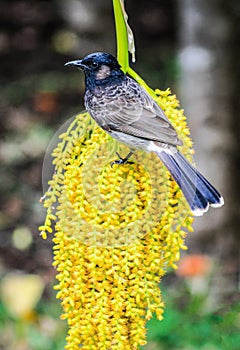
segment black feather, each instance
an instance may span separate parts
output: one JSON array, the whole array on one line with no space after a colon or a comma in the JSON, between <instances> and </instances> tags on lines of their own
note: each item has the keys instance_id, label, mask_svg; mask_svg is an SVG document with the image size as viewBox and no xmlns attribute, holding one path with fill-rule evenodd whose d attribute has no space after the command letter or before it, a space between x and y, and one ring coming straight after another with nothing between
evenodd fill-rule
<instances>
[{"instance_id":1,"label":"black feather","mask_svg":"<svg viewBox=\"0 0 240 350\"><path fill-rule=\"evenodd\" d=\"M185 157L178 151L174 153L169 153L162 151L157 152L157 154L163 163L167 168L181 189L191 209L195 215L201 215L208 210L209 205L215 207L219 207L223 205L223 199L221 195L197 169L193 167Z\"/></svg>"}]
</instances>

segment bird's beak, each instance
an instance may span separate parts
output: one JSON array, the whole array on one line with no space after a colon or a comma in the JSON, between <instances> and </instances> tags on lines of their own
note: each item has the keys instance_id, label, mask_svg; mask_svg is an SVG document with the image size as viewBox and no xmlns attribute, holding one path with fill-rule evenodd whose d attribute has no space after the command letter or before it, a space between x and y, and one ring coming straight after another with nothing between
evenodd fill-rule
<instances>
[{"instance_id":1,"label":"bird's beak","mask_svg":"<svg viewBox=\"0 0 240 350\"><path fill-rule=\"evenodd\" d=\"M74 60L76 61L71 61L67 62L64 66L75 66L83 70L88 67L82 63L82 60Z\"/></svg>"}]
</instances>

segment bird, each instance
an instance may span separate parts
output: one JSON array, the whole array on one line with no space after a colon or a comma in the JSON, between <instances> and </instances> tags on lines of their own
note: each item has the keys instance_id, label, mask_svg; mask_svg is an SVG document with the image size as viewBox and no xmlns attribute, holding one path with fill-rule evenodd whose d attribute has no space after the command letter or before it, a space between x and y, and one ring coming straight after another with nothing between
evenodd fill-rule
<instances>
[{"instance_id":1,"label":"bird","mask_svg":"<svg viewBox=\"0 0 240 350\"><path fill-rule=\"evenodd\" d=\"M94 52L81 59L67 62L64 66L73 66L78 68L84 72L85 78L85 90L84 101L85 107L91 116L102 129L118 141L128 146L131 150L127 157L114 162L119 164L128 162L130 157L136 149L141 149L147 152L154 152L170 172L173 178L180 188L187 201L194 216L200 216L207 212L210 206L215 208L220 207L224 204L224 199L214 187L184 156L178 148L183 144L176 131L161 108L140 84L123 72L120 65L115 57L109 53L101 52Z\"/></svg>"}]
</instances>

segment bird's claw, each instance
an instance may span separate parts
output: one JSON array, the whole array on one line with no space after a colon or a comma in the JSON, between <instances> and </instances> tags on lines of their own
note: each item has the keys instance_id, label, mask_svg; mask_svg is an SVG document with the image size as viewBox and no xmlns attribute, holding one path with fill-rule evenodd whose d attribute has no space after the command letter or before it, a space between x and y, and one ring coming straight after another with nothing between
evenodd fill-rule
<instances>
[{"instance_id":1,"label":"bird's claw","mask_svg":"<svg viewBox=\"0 0 240 350\"><path fill-rule=\"evenodd\" d=\"M113 165L118 164L133 164L135 163L127 160L124 159L126 158L120 158L116 160L111 162L111 167L113 167Z\"/></svg>"},{"instance_id":2,"label":"bird's claw","mask_svg":"<svg viewBox=\"0 0 240 350\"><path fill-rule=\"evenodd\" d=\"M111 167L113 167L113 165L118 164L134 164L134 162L129 161L129 159L133 153L134 152L131 152L124 158L121 157L117 151L116 154L118 157L118 159L112 162L111 163Z\"/></svg>"}]
</instances>

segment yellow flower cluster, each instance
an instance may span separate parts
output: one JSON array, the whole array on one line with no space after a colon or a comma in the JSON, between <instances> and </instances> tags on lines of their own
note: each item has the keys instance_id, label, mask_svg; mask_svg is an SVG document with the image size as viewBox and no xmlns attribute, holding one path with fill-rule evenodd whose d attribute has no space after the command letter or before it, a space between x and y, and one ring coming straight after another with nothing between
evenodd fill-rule
<instances>
[{"instance_id":1,"label":"yellow flower cluster","mask_svg":"<svg viewBox=\"0 0 240 350\"><path fill-rule=\"evenodd\" d=\"M129 152L126 146L119 145L100 129L96 125L87 113L78 115L65 133L61 135L61 141L53 152L55 171L49 183L50 187L45 196L44 205L47 209L45 224L40 227L42 237L46 238L48 232L52 232L52 222L55 221L54 254L54 265L58 272L57 279L59 283L55 288L58 292L57 297L62 301L63 313L62 318L68 320L69 329L66 349L71 350L80 349L135 349L146 343L145 330L146 321L155 313L162 320L163 306L159 285L160 278L164 275L167 265L175 268L180 256L180 249L187 249L183 242L187 231L191 230L192 217L182 193L156 155L137 152L132 156L129 164L111 166L111 162L116 159L115 149L123 156ZM191 142L183 111L178 108L178 100L168 91L156 90L156 99L177 130L184 144L181 148L182 152L191 159Z\"/></svg>"}]
</instances>

